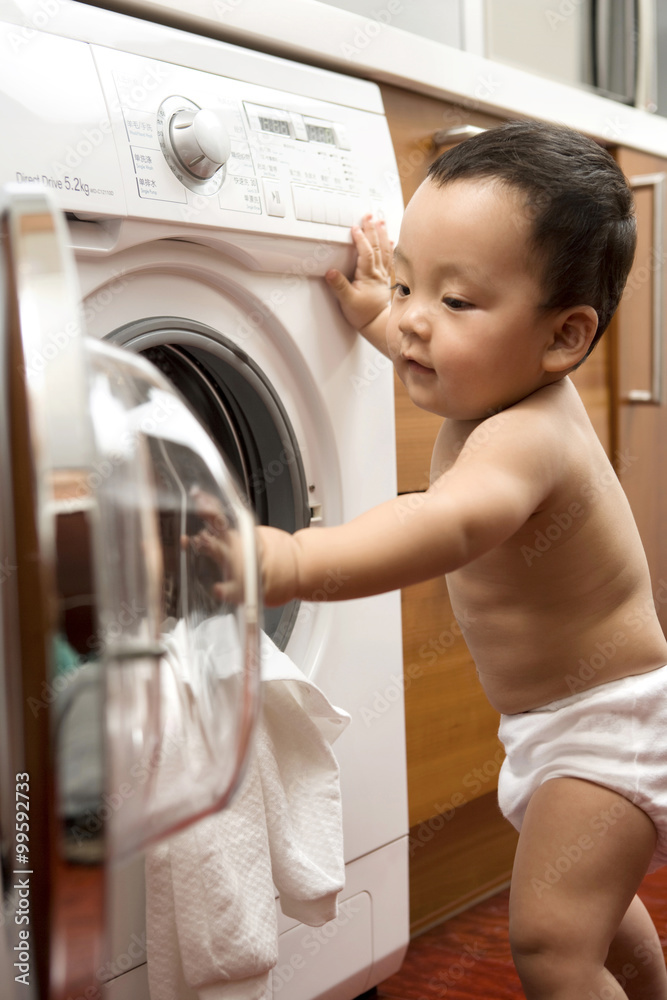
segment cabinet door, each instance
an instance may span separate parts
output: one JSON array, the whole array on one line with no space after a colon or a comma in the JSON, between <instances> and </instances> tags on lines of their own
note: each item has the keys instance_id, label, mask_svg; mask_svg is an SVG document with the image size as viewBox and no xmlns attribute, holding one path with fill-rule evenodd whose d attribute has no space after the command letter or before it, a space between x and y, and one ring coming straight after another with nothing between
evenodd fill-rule
<instances>
[{"instance_id":1,"label":"cabinet door","mask_svg":"<svg viewBox=\"0 0 667 1000\"><path fill-rule=\"evenodd\" d=\"M611 331L614 345L614 464L632 508L643 542L651 573L655 601L663 629L667 627L667 403L665 396L665 322L664 289L665 257L664 251L665 197L667 190L667 161L637 151L618 149L617 159L635 192L638 240L634 264Z\"/></svg>"}]
</instances>

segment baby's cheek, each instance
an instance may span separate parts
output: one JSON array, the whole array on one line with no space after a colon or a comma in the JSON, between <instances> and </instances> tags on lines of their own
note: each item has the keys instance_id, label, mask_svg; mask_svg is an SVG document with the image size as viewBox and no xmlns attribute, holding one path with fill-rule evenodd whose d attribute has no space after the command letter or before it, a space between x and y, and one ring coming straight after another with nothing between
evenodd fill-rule
<instances>
[{"instance_id":1,"label":"baby's cheek","mask_svg":"<svg viewBox=\"0 0 667 1000\"><path fill-rule=\"evenodd\" d=\"M391 317L387 327L387 342L390 360L395 364L400 355L401 343L401 337L399 331L391 326Z\"/></svg>"}]
</instances>

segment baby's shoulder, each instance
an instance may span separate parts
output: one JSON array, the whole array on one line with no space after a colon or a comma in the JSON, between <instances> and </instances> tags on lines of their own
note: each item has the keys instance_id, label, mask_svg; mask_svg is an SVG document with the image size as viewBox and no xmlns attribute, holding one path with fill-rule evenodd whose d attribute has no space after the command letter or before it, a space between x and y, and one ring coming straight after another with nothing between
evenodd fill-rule
<instances>
[{"instance_id":1,"label":"baby's shoulder","mask_svg":"<svg viewBox=\"0 0 667 1000\"><path fill-rule=\"evenodd\" d=\"M454 466L478 461L491 464L526 465L536 474L548 474L549 478L567 473L567 467L591 447L600 446L578 393L568 379L539 390L515 403L480 420L470 421L444 420L435 443L431 468L431 482Z\"/></svg>"},{"instance_id":2,"label":"baby's shoulder","mask_svg":"<svg viewBox=\"0 0 667 1000\"><path fill-rule=\"evenodd\" d=\"M603 457L601 446L576 390L564 392L559 387L549 386L490 416L471 430L460 453L460 462L465 465L475 464L483 468L502 468L520 480L541 482L548 496L559 500L576 486L576 482L585 472L593 457L597 460Z\"/></svg>"},{"instance_id":3,"label":"baby's shoulder","mask_svg":"<svg viewBox=\"0 0 667 1000\"><path fill-rule=\"evenodd\" d=\"M510 406L492 415L475 429L475 439L494 435L518 438L527 443L533 442L537 446L544 443L557 450L567 451L578 439L584 440L595 433L581 398L571 381L566 378L538 390Z\"/></svg>"},{"instance_id":4,"label":"baby's shoulder","mask_svg":"<svg viewBox=\"0 0 667 1000\"><path fill-rule=\"evenodd\" d=\"M531 449L559 451L567 446L567 428L574 428L583 421L589 421L584 410L576 405L579 397L567 399L564 394L551 391L553 387L549 386L491 415L472 428L466 440L466 450L477 451L490 442L502 447Z\"/></svg>"}]
</instances>

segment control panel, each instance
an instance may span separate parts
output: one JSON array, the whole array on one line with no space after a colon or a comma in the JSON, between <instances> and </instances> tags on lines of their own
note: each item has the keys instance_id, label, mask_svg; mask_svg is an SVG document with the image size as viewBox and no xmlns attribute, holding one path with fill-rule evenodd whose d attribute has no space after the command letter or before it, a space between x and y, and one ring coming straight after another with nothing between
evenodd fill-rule
<instances>
[{"instance_id":1,"label":"control panel","mask_svg":"<svg viewBox=\"0 0 667 1000\"><path fill-rule=\"evenodd\" d=\"M369 147L375 132L375 149L390 146L386 122L381 115L275 91L249 83L93 46L93 53L112 118L121 168L125 172L129 211L134 200L161 204L163 216L186 220L196 213L195 222L213 224L224 215L243 228L256 228L249 217L261 217L262 221L284 220L280 226L268 226L275 232L293 232L295 223L323 224L347 230L368 210L383 214L387 182L375 169ZM147 94L146 80L157 81ZM304 236L310 227L296 227Z\"/></svg>"},{"instance_id":2,"label":"control panel","mask_svg":"<svg viewBox=\"0 0 667 1000\"><path fill-rule=\"evenodd\" d=\"M118 216L349 243L349 228L368 211L385 218L397 230L402 204L392 144L375 85L343 77L308 68L317 85L294 93L295 71L288 62L220 43L220 72L206 71L110 47L94 38L86 42L34 30L28 47L17 48L15 29L0 22L0 98L10 134L20 134L22 140L0 149L0 183L40 183L52 189L60 208L87 217ZM359 108L353 98L360 93L369 100ZM332 101L312 95L330 92ZM175 46L167 55L172 60L180 50ZM224 76L226 64L236 75Z\"/></svg>"}]
</instances>

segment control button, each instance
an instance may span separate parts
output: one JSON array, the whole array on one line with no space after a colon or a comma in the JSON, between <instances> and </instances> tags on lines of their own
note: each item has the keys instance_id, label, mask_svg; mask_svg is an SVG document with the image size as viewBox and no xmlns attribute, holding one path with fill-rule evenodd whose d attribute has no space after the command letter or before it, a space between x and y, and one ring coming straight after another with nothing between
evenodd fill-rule
<instances>
[{"instance_id":1,"label":"control button","mask_svg":"<svg viewBox=\"0 0 667 1000\"><path fill-rule=\"evenodd\" d=\"M284 197L280 186L272 181L263 180L264 193L268 216L285 217L286 213L286 206Z\"/></svg>"},{"instance_id":2,"label":"control button","mask_svg":"<svg viewBox=\"0 0 667 1000\"><path fill-rule=\"evenodd\" d=\"M210 179L229 158L231 147L229 136L220 115L212 109L182 109L172 116L169 125L169 134L174 152L183 166L192 176L204 180Z\"/></svg>"},{"instance_id":3,"label":"control button","mask_svg":"<svg viewBox=\"0 0 667 1000\"><path fill-rule=\"evenodd\" d=\"M224 181L227 169L226 163L231 151L231 142L225 125L219 112L212 109L202 109L191 101L179 95L170 95L159 105L157 116L157 137L166 162L174 175L184 186L201 195L212 196L218 192Z\"/></svg>"},{"instance_id":4,"label":"control button","mask_svg":"<svg viewBox=\"0 0 667 1000\"><path fill-rule=\"evenodd\" d=\"M327 223L327 212L324 193L316 188L310 188L311 200L311 221L323 223Z\"/></svg>"},{"instance_id":5,"label":"control button","mask_svg":"<svg viewBox=\"0 0 667 1000\"><path fill-rule=\"evenodd\" d=\"M341 123L333 123L332 127L337 146L342 149L351 149L351 147L346 128Z\"/></svg>"},{"instance_id":6,"label":"control button","mask_svg":"<svg viewBox=\"0 0 667 1000\"><path fill-rule=\"evenodd\" d=\"M337 194L332 192L326 191L324 195L326 214L326 223L334 225L340 225L339 206L339 199Z\"/></svg>"},{"instance_id":7,"label":"control button","mask_svg":"<svg viewBox=\"0 0 667 1000\"><path fill-rule=\"evenodd\" d=\"M363 218L367 211L366 202L358 198L352 198L354 220L353 225L361 226Z\"/></svg>"},{"instance_id":8,"label":"control button","mask_svg":"<svg viewBox=\"0 0 667 1000\"><path fill-rule=\"evenodd\" d=\"M294 130L294 138L303 141L308 141L308 136L304 120L302 115L293 112L291 115L291 123Z\"/></svg>"},{"instance_id":9,"label":"control button","mask_svg":"<svg viewBox=\"0 0 667 1000\"><path fill-rule=\"evenodd\" d=\"M312 221L312 204L311 189L301 186L293 185L292 190L295 212L295 216L298 220L307 221Z\"/></svg>"},{"instance_id":10,"label":"control button","mask_svg":"<svg viewBox=\"0 0 667 1000\"><path fill-rule=\"evenodd\" d=\"M356 223L357 219L355 208L356 208L354 201L342 194L339 198L338 209L339 207L339 224L343 226L350 227Z\"/></svg>"}]
</instances>

